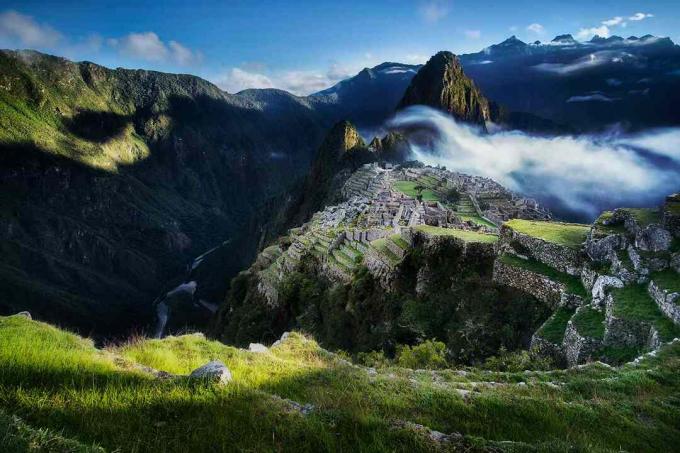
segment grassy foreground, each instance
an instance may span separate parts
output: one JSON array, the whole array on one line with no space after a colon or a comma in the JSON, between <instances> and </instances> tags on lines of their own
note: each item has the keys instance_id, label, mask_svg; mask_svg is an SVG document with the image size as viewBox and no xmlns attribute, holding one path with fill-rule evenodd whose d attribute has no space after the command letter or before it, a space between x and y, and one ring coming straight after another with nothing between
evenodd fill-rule
<instances>
[{"instance_id":1,"label":"grassy foreground","mask_svg":"<svg viewBox=\"0 0 680 453\"><path fill-rule=\"evenodd\" d=\"M570 370L513 373L481 371L476 369L435 371L392 368L374 370L355 366L318 347L314 341L295 333L268 353L255 354L192 335L155 340L140 339L121 346L98 350L89 341L45 324L18 317L0 318L0 451L54 451L246 451L486 451L673 451L680 443L680 344L673 344L638 365L612 369L596 364ZM139 368L138 363L182 375L212 359L224 360L235 378L226 386L192 382L184 378L159 379ZM443 444L414 423L445 433L462 433L453 442ZM314 406L309 414L300 413L286 399Z\"/></svg>"}]
</instances>

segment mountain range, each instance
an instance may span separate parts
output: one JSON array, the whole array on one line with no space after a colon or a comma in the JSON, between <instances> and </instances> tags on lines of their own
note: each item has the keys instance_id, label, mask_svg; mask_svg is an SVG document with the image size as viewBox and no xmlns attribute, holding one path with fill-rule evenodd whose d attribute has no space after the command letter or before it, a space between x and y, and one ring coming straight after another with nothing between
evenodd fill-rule
<instances>
[{"instance_id":1,"label":"mountain range","mask_svg":"<svg viewBox=\"0 0 680 453\"><path fill-rule=\"evenodd\" d=\"M445 52L435 55L426 66L384 63L310 96L300 97L275 89L247 90L232 95L197 77L140 70L110 69L88 62L77 63L32 51L0 51L0 180L2 184L0 228L0 279L5 295L0 302L0 311L7 314L26 306L69 327L106 336L153 322L152 301L188 277L200 279L197 297L210 305L219 303L234 275L248 264L257 250L283 227L298 223L322 207L324 198L313 178L353 170L366 159L362 156L341 165L308 174L329 127L348 119L363 133L379 130L400 105L426 104L451 113L454 118L483 127L490 121L539 133L597 130L615 123L631 128L677 124L680 49L669 40L650 37L620 39L615 37L579 43L566 34L546 44L526 44L513 37L478 53L458 56ZM370 149L393 143L381 153L404 159L399 137L393 135L384 141L373 141Z\"/></svg>"}]
</instances>

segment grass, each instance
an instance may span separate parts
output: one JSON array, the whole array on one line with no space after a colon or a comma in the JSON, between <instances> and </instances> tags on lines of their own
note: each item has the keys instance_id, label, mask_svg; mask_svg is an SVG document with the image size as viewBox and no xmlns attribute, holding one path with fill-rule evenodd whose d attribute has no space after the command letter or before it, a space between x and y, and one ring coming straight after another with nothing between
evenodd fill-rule
<instances>
[{"instance_id":1,"label":"grass","mask_svg":"<svg viewBox=\"0 0 680 453\"><path fill-rule=\"evenodd\" d=\"M568 322L574 314L574 309L563 307L559 307L540 329L539 333L541 337L554 344L561 344L563 340L566 328Z\"/></svg>"},{"instance_id":2,"label":"grass","mask_svg":"<svg viewBox=\"0 0 680 453\"><path fill-rule=\"evenodd\" d=\"M485 219L477 215L467 215L459 214L459 218L460 217L462 221L470 221L478 225L492 228L496 228L496 225Z\"/></svg>"},{"instance_id":3,"label":"grass","mask_svg":"<svg viewBox=\"0 0 680 453\"><path fill-rule=\"evenodd\" d=\"M414 189L417 186L422 186L421 182L413 181L397 181L393 183L393 187L397 190L403 193L408 196L415 198L420 194L422 197L422 201L440 201L440 198L432 189L426 188L420 192Z\"/></svg>"},{"instance_id":4,"label":"grass","mask_svg":"<svg viewBox=\"0 0 680 453\"><path fill-rule=\"evenodd\" d=\"M656 208L625 208L624 210L630 213L637 222L641 227L645 227L650 224L655 223L661 223L661 213L660 209Z\"/></svg>"},{"instance_id":5,"label":"grass","mask_svg":"<svg viewBox=\"0 0 680 453\"><path fill-rule=\"evenodd\" d=\"M622 288L611 290L615 300L613 309L615 316L635 321L647 322L655 326L659 333L660 338L664 341L669 341L676 337L680 337L680 327L673 324L673 322L663 315L648 293L645 285L633 285Z\"/></svg>"},{"instance_id":6,"label":"grass","mask_svg":"<svg viewBox=\"0 0 680 453\"><path fill-rule=\"evenodd\" d=\"M2 451L25 451L28 444L41 451L93 451L95 444L109 451L141 452L228 451L373 451L422 452L438 450L438 445L404 422L417 423L445 433L459 432L466 436L450 450L528 451L537 448L542 451L673 451L680 441L678 393L680 386L680 345L669 346L637 367L609 369L594 364L578 369L528 373L490 372L467 367L465 375L456 370L417 371L396 367L375 370L374 376L319 348L314 341L295 333L265 354L250 353L193 335L154 340L140 339L104 351L95 349L90 342L41 323L14 317L0 319L0 447ZM224 361L232 371L234 381L225 386L191 382L184 378L160 380L138 370L137 363L182 375L214 358ZM306 417L293 409L281 397L314 407ZM458 390L471 392L464 399Z\"/></svg>"},{"instance_id":7,"label":"grass","mask_svg":"<svg viewBox=\"0 0 680 453\"><path fill-rule=\"evenodd\" d=\"M474 231L462 230L451 228L445 228L426 225L419 225L414 228L423 233L434 236L452 236L467 242L496 243L499 237L493 234L479 233Z\"/></svg>"},{"instance_id":8,"label":"grass","mask_svg":"<svg viewBox=\"0 0 680 453\"><path fill-rule=\"evenodd\" d=\"M388 239L386 238L381 238L371 242L370 245L373 248L381 255L388 259L389 262L393 265L397 264L402 260L387 247L386 243Z\"/></svg>"},{"instance_id":9,"label":"grass","mask_svg":"<svg viewBox=\"0 0 680 453\"><path fill-rule=\"evenodd\" d=\"M390 240L396 244L399 247L404 250L406 250L409 248L409 244L402 238L400 234L396 234L391 236L390 235Z\"/></svg>"},{"instance_id":10,"label":"grass","mask_svg":"<svg viewBox=\"0 0 680 453\"><path fill-rule=\"evenodd\" d=\"M517 219L513 219L503 224L519 233L525 234L549 242L563 246L576 249L580 248L586 239L591 227L590 225L567 223L544 221L538 221Z\"/></svg>"},{"instance_id":11,"label":"grass","mask_svg":"<svg viewBox=\"0 0 680 453\"><path fill-rule=\"evenodd\" d=\"M579 278L565 273L560 272L549 266L536 260L530 259L525 260L510 254L504 254L498 259L503 263L510 266L519 267L535 273L540 274L556 282L561 283L566 286L566 291L584 298L590 297Z\"/></svg>"},{"instance_id":12,"label":"grass","mask_svg":"<svg viewBox=\"0 0 680 453\"><path fill-rule=\"evenodd\" d=\"M578 332L583 336L601 339L604 337L605 327L604 320L605 322L605 317L604 313L591 307L585 306L577 311L572 320Z\"/></svg>"},{"instance_id":13,"label":"grass","mask_svg":"<svg viewBox=\"0 0 680 453\"><path fill-rule=\"evenodd\" d=\"M622 223L614 225L605 225L604 222L610 220L613 216L613 211L604 211L595 221L593 225L596 231L602 235L617 234L625 234L626 232L625 226Z\"/></svg>"},{"instance_id":14,"label":"grass","mask_svg":"<svg viewBox=\"0 0 680 453\"><path fill-rule=\"evenodd\" d=\"M664 289L672 293L673 292L680 293L680 275L671 269L667 269L663 271L656 272L651 275L651 279L659 286Z\"/></svg>"}]
</instances>

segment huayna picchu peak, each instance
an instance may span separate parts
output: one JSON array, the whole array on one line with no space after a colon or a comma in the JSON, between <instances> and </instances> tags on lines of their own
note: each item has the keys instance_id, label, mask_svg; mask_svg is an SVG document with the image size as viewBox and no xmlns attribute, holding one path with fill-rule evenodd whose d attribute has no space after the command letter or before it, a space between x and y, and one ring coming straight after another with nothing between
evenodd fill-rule
<instances>
[{"instance_id":1,"label":"huayna picchu peak","mask_svg":"<svg viewBox=\"0 0 680 453\"><path fill-rule=\"evenodd\" d=\"M680 72L680 47L669 38L680 27L680 4L595 5L579 0L559 4L483 4L438 0L347 4L335 2L173 2L106 5L65 1L19 3L0 10L0 453L47 452L301 452L672 452L680 446Z\"/></svg>"}]
</instances>

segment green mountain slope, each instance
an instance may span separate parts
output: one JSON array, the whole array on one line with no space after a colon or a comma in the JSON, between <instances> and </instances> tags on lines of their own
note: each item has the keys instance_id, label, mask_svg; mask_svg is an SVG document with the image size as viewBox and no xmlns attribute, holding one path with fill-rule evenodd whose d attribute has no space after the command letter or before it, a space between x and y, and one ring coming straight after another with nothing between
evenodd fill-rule
<instances>
[{"instance_id":1,"label":"green mountain slope","mask_svg":"<svg viewBox=\"0 0 680 453\"><path fill-rule=\"evenodd\" d=\"M137 70L109 69L90 63L77 63L29 51L1 51L0 62L0 283L5 297L0 303L0 314L29 308L39 317L105 335L150 320L151 301L183 274L194 257L227 240L233 249L224 251L231 259L214 280L226 281L252 256L259 238L256 229L262 222L260 206L283 191L307 168L325 125L306 100L275 90L259 90L231 96L198 77ZM219 294L201 293L200 298L219 301Z\"/></svg>"}]
</instances>

